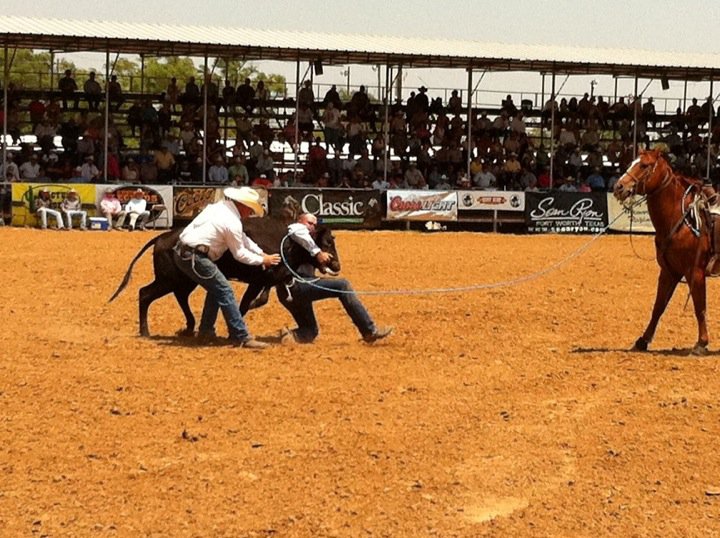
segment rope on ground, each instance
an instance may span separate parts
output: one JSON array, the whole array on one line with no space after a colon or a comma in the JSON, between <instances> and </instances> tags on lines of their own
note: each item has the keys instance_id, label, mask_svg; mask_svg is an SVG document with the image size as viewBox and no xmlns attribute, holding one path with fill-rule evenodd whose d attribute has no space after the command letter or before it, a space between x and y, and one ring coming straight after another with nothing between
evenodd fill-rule
<instances>
[{"instance_id":1,"label":"rope on ground","mask_svg":"<svg viewBox=\"0 0 720 538\"><path fill-rule=\"evenodd\" d=\"M291 234L285 235L281 242L280 250L282 261L295 280L319 289L336 293L383 296L402 295L419 295L446 294L493 289L516 286L523 283L530 282L557 270L562 266L584 253L594 242L607 232L614 223L625 214L621 213L601 230L594 235L591 239L564 258L536 272L511 279L492 283L477 284L457 287L449 287L418 289L363 290L352 290L342 291L325 287L315 279L302 276L289 266L285 257L284 248L285 242Z\"/></svg>"}]
</instances>

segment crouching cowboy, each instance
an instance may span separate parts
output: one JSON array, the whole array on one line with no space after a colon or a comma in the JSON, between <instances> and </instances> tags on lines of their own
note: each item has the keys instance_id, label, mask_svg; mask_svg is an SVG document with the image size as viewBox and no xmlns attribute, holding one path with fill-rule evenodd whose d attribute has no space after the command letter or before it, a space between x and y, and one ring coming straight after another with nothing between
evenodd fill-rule
<instances>
[{"instance_id":1,"label":"crouching cowboy","mask_svg":"<svg viewBox=\"0 0 720 538\"><path fill-rule=\"evenodd\" d=\"M267 254L244 233L242 221L252 214L262 216L264 211L256 191L248 187L235 188L231 187L224 190L225 200L208 205L182 232L174 249L173 258L177 268L207 291L199 329L198 338L202 341L209 341L215 338L215 322L220 308L228 327L230 344L255 349L264 349L268 345L251 337L242 316L239 311L233 289L215 263L227 249L239 263L267 268L280 262L280 254Z\"/></svg>"},{"instance_id":2,"label":"crouching cowboy","mask_svg":"<svg viewBox=\"0 0 720 538\"><path fill-rule=\"evenodd\" d=\"M282 331L281 338L283 343L288 342L311 343L317 337L319 330L312 302L330 298L337 298L341 303L366 343L372 343L384 338L391 334L393 327L377 327L369 314L353 290L348 280L340 278L313 278L315 269L312 265L299 267L298 274L303 277L313 279L312 283L296 280L290 289L278 289L278 296L281 302L289 311L298 325L296 329ZM320 249L314 239L314 232L317 225L317 216L307 213L299 216L297 221L288 227L289 238L304 248L317 259L320 265L326 265L332 255Z\"/></svg>"}]
</instances>

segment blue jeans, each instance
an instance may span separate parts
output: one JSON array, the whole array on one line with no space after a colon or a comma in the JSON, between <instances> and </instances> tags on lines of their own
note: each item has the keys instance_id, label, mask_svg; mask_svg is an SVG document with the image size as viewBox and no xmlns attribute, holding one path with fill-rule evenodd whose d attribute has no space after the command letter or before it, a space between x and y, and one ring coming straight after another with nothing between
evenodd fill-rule
<instances>
[{"instance_id":1,"label":"blue jeans","mask_svg":"<svg viewBox=\"0 0 720 538\"><path fill-rule=\"evenodd\" d=\"M375 325L369 314L354 292L348 280L340 278L321 278L315 284L327 289L320 289L307 283L297 282L290 288L290 298L282 287L278 295L281 302L292 315L298 326L295 332L295 337L298 342L307 343L311 342L317 337L319 330L312 303L320 300L337 297L362 336L374 333L376 329Z\"/></svg>"},{"instance_id":2,"label":"blue jeans","mask_svg":"<svg viewBox=\"0 0 720 538\"><path fill-rule=\"evenodd\" d=\"M229 283L216 264L205 255L201 253L180 255L176 249L173 250L173 258L176 265L186 276L204 288L207 292L200 323L199 332L205 334L214 334L218 311L220 309L228 327L229 339L244 341L250 339L249 332L238 308L233 290Z\"/></svg>"}]
</instances>

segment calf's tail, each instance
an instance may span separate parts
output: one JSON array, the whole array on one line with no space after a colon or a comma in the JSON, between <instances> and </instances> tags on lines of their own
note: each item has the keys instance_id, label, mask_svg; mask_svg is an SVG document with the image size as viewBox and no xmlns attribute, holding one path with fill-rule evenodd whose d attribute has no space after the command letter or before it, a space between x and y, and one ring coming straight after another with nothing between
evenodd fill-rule
<instances>
[{"instance_id":1,"label":"calf's tail","mask_svg":"<svg viewBox=\"0 0 720 538\"><path fill-rule=\"evenodd\" d=\"M123 279L118 288L110 298L108 302L112 302L126 287L130 280L132 271L135 264L150 247L154 245L160 236L156 236L156 237L147 242L138 253L131 262Z\"/></svg>"}]
</instances>

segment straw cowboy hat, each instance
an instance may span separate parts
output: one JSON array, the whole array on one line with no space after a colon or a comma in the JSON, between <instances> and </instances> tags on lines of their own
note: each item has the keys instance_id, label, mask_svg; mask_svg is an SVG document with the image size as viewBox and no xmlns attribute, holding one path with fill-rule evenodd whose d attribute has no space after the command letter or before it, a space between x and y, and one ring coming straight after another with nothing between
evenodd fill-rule
<instances>
[{"instance_id":1,"label":"straw cowboy hat","mask_svg":"<svg viewBox=\"0 0 720 538\"><path fill-rule=\"evenodd\" d=\"M264 216L264 210L261 204L258 192L248 187L227 187L223 192L226 198L244 205L252 209L255 215L260 216Z\"/></svg>"}]
</instances>

